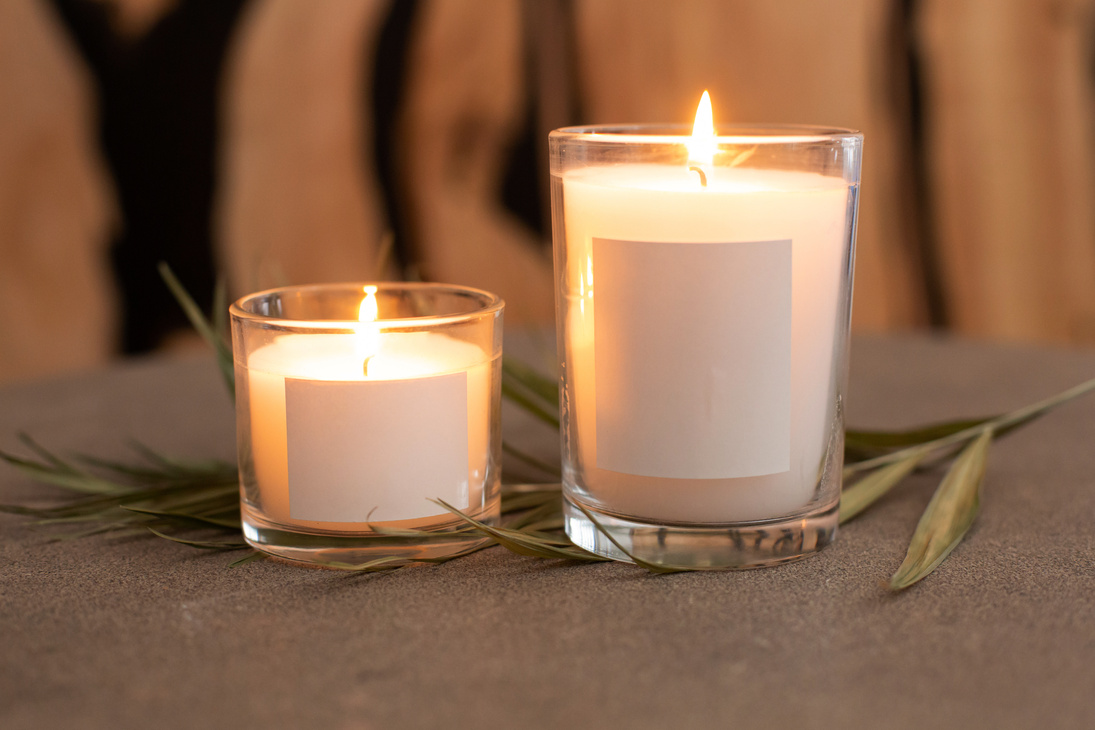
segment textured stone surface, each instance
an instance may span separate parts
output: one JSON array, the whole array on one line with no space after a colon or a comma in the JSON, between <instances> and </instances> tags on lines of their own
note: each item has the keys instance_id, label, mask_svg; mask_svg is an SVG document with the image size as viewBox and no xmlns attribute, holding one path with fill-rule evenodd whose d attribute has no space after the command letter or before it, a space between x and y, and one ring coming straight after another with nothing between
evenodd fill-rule
<instances>
[{"instance_id":1,"label":"textured stone surface","mask_svg":"<svg viewBox=\"0 0 1095 730\"><path fill-rule=\"evenodd\" d=\"M1090 728L1095 722L1095 397L1068 406L1000 442L992 451L981 516L968 538L933 576L902 595L888 595L879 583L895 569L938 475L919 475L842 532L835 545L811 560L763 571L652 576L625 564L578 566L517 557L496 548L441 566L416 567L381 576L353 576L262 561L226 570L230 558L152 539L89 539L53 543L24 519L0 514L0 726L8 730L60 727L115 728L649 727L776 726L851 728ZM232 457L232 409L208 361L142 362L89 376L0 388L0 447L18 451L15 432L23 429L55 449L124 457L130 437L177 455ZM958 416L987 414L1023 405L1095 375L1095 352L1033 349L912 338L856 341L848 411L854 426L898 427ZM56 493L0 466L0 501L8 503ZM551 450L553 435L525 426L526 435Z\"/></svg>"}]
</instances>

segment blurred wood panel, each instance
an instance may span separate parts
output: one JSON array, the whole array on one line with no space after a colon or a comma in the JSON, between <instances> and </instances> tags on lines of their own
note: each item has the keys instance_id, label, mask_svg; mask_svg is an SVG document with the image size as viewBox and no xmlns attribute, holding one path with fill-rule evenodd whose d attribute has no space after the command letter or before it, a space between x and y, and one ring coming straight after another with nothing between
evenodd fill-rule
<instances>
[{"instance_id":1,"label":"blurred wood panel","mask_svg":"<svg viewBox=\"0 0 1095 730\"><path fill-rule=\"evenodd\" d=\"M473 4L437 0L422 3L416 36L410 50L406 97L399 122L398 193L405 200L411 239L423 275L428 279L475 286L499 293L506 301L506 322L548 324L554 320L554 304L551 259L541 248L537 236L503 208L500 194L506 158L525 112L526 79L521 0L481 0Z\"/></svg>"},{"instance_id":2,"label":"blurred wood panel","mask_svg":"<svg viewBox=\"0 0 1095 730\"><path fill-rule=\"evenodd\" d=\"M3 0L0 9L0 267L0 380L44 375L100 365L107 361L115 347L117 308L107 255L110 232L116 222L113 190L98 148L95 130L95 108L90 79L52 12L36 0Z\"/></svg>"},{"instance_id":3,"label":"blurred wood panel","mask_svg":"<svg viewBox=\"0 0 1095 730\"><path fill-rule=\"evenodd\" d=\"M702 89L711 89L719 121L801 123L853 127L866 133L854 323L859 331L927 327L929 292L939 290L943 318L962 334L1001 339L1095 343L1095 0L766 0L418 0L408 41L404 84L392 152L400 207L408 216L408 247L424 276L497 290L508 300L510 322L548 322L553 317L550 264L536 237L500 203L505 163L534 97L536 123L689 122ZM379 237L390 225L373 157L374 121L368 101L378 39L396 0L325 3L255 0L240 23L225 70L215 230L221 258L236 293L278 283L373 277ZM0 3L0 303L0 379L103 362L115 346L116 297L109 274L107 246L114 218L112 187L95 132L95 85L45 0L7 0ZM89 0L116 5L123 34L138 36L184 0ZM909 53L919 61L923 117L912 118ZM921 147L911 133L918 120L925 134ZM580 118L560 119L575 108Z\"/></svg>"},{"instance_id":4,"label":"blurred wood panel","mask_svg":"<svg viewBox=\"0 0 1095 730\"><path fill-rule=\"evenodd\" d=\"M918 25L924 69L927 152L948 315L954 328L963 333L992 338L1095 343L1095 134L1093 70L1095 3L1088 0L926 0L921 8Z\"/></svg>"},{"instance_id":5,"label":"blurred wood panel","mask_svg":"<svg viewBox=\"0 0 1095 730\"><path fill-rule=\"evenodd\" d=\"M717 122L796 123L849 127L865 132L864 165L857 250L854 322L859 331L905 328L927 324L927 306L915 216L906 99L893 77L900 61L892 45L898 4L867 0L773 0L761 3L748 0L685 0L669 3L646 0L585 0L576 4L582 103L589 123L636 122L690 122L703 89L711 90Z\"/></svg>"},{"instance_id":6,"label":"blurred wood panel","mask_svg":"<svg viewBox=\"0 0 1095 730\"><path fill-rule=\"evenodd\" d=\"M295 0L259 0L250 7L240 26L225 75L217 228L221 262L227 271L232 291L238 295L279 284L374 279L380 238L386 226L372 152L371 116L366 112L367 73L388 0L375 0L341 3L302 3Z\"/></svg>"}]
</instances>

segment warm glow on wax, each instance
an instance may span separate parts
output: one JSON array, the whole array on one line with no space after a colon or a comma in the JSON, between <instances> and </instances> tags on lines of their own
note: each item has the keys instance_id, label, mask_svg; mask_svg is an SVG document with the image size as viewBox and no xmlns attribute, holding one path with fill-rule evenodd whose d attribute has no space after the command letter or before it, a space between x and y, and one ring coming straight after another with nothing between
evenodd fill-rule
<instances>
[{"instance_id":1,"label":"warm glow on wax","mask_svg":"<svg viewBox=\"0 0 1095 730\"><path fill-rule=\"evenodd\" d=\"M706 165L712 164L717 150L717 139L714 131L712 107L709 93L705 90L701 98L696 112L692 136L687 144L689 152L689 162L693 162Z\"/></svg>"}]
</instances>

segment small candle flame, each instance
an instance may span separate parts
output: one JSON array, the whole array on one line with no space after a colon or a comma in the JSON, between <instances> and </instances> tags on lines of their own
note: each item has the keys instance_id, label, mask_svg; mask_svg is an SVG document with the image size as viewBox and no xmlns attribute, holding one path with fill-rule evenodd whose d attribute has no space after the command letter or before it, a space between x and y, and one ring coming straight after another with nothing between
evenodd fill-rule
<instances>
[{"instance_id":1,"label":"small candle flame","mask_svg":"<svg viewBox=\"0 0 1095 730\"><path fill-rule=\"evenodd\" d=\"M363 289L366 296L363 298L359 307L359 321L364 322L375 322L378 317L378 306L376 298L377 286L373 285L366 285Z\"/></svg>"},{"instance_id":2,"label":"small candle flame","mask_svg":"<svg viewBox=\"0 0 1095 730\"><path fill-rule=\"evenodd\" d=\"M377 285L365 285L363 289L365 296L360 303L358 320L362 323L357 329L358 335L358 351L363 360L363 372L367 377L369 361L380 349L380 332L375 323L378 318Z\"/></svg>"},{"instance_id":3,"label":"small candle flame","mask_svg":"<svg viewBox=\"0 0 1095 730\"><path fill-rule=\"evenodd\" d=\"M712 107L709 94L705 89L700 101L696 112L692 136L687 143L689 154L689 169L698 173L702 184L705 188L708 180L703 167L712 165L717 148L717 139L714 129Z\"/></svg>"}]
</instances>

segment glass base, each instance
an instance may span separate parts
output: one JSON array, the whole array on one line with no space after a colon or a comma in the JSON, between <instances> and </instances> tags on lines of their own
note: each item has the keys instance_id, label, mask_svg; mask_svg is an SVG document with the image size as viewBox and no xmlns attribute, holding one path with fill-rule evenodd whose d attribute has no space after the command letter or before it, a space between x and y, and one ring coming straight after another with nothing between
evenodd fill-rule
<instances>
[{"instance_id":1,"label":"glass base","mask_svg":"<svg viewBox=\"0 0 1095 730\"><path fill-rule=\"evenodd\" d=\"M618 561L634 562L606 536L605 531L628 552L641 560L672 567L692 569L748 569L772 566L805 558L821 550L834 540L837 532L839 500L830 505L794 517L775 520L713 525L679 524L655 524L622 517L585 506L598 522L604 533L572 502L570 495L564 495L565 530L571 541L586 550Z\"/></svg>"},{"instance_id":2,"label":"glass base","mask_svg":"<svg viewBox=\"0 0 1095 730\"><path fill-rule=\"evenodd\" d=\"M473 551L488 543L490 539L475 531L463 532L449 537L444 531L461 529L465 524L461 521L447 521L428 536L405 536L376 533L326 533L313 531L305 532L288 529L283 525L268 522L244 511L242 529L245 541L257 550L270 556L311 566L344 569L385 558L392 559L393 567L401 561L428 560L453 557ZM489 525L498 524L497 509L482 515L472 515L479 521Z\"/></svg>"}]
</instances>

